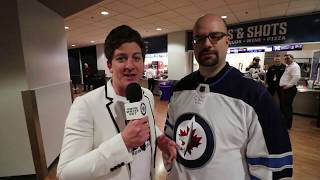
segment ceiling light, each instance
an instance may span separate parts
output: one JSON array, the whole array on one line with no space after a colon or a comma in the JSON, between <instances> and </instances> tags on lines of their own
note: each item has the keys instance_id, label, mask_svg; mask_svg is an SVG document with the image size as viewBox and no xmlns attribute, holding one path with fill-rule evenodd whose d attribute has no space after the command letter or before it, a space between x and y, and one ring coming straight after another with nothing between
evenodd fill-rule
<instances>
[{"instance_id":1,"label":"ceiling light","mask_svg":"<svg viewBox=\"0 0 320 180\"><path fill-rule=\"evenodd\" d=\"M95 43L95 41L90 41L91 43Z\"/></svg>"},{"instance_id":2,"label":"ceiling light","mask_svg":"<svg viewBox=\"0 0 320 180\"><path fill-rule=\"evenodd\" d=\"M63 27L67 30L70 28L67 26Z\"/></svg>"},{"instance_id":3,"label":"ceiling light","mask_svg":"<svg viewBox=\"0 0 320 180\"><path fill-rule=\"evenodd\" d=\"M157 31L161 31L163 29L159 28L156 28Z\"/></svg>"},{"instance_id":4,"label":"ceiling light","mask_svg":"<svg viewBox=\"0 0 320 180\"><path fill-rule=\"evenodd\" d=\"M101 14L103 15L107 15L110 14L106 11L102 11Z\"/></svg>"},{"instance_id":5,"label":"ceiling light","mask_svg":"<svg viewBox=\"0 0 320 180\"><path fill-rule=\"evenodd\" d=\"M73 44L71 46L73 47L77 46Z\"/></svg>"},{"instance_id":6,"label":"ceiling light","mask_svg":"<svg viewBox=\"0 0 320 180\"><path fill-rule=\"evenodd\" d=\"M225 16L221 16L222 19L226 19L228 17L224 15Z\"/></svg>"}]
</instances>

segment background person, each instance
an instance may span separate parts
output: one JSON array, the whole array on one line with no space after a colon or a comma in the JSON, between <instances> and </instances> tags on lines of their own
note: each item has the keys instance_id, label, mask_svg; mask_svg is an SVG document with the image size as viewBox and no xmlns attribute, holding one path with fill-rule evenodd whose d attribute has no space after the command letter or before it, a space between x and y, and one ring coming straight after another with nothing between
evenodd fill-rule
<instances>
[{"instance_id":1,"label":"background person","mask_svg":"<svg viewBox=\"0 0 320 180\"><path fill-rule=\"evenodd\" d=\"M226 57L228 46L230 42L226 26L220 16L207 14L199 18L193 27L193 41L194 53L200 69L188 75L179 81L175 86L170 100L165 130L166 135L175 141L178 147L177 159L173 164L165 167L169 170L167 180L202 180L215 179L221 180L276 179L291 179L292 173L292 156L290 140L281 118L281 112L264 86L252 80L244 77L240 71L226 63Z\"/></svg>"},{"instance_id":2,"label":"background person","mask_svg":"<svg viewBox=\"0 0 320 180\"><path fill-rule=\"evenodd\" d=\"M91 81L91 69L89 65L87 64L89 63L84 63L83 73L84 87L84 91L90 91Z\"/></svg>"},{"instance_id":3,"label":"background person","mask_svg":"<svg viewBox=\"0 0 320 180\"><path fill-rule=\"evenodd\" d=\"M296 97L297 90L296 86L301 76L300 66L295 62L294 61L294 56L290 54L286 54L284 57L284 61L287 66L286 65L285 71L281 77L280 79L279 86L281 87L280 106L281 110L284 115L288 130L289 128L290 130L292 126L293 114L293 110L292 105L295 95Z\"/></svg>"},{"instance_id":4,"label":"background person","mask_svg":"<svg viewBox=\"0 0 320 180\"><path fill-rule=\"evenodd\" d=\"M175 156L176 150L175 143L163 135L161 133L155 124L153 113L154 113L154 99L152 94L148 89L142 88L143 94L142 100L146 105L146 111L147 117L127 122L126 121L123 109L123 104L127 102L125 95L125 91L128 85L139 81L144 71L144 61L145 49L144 44L139 33L127 26L123 25L112 30L105 40L105 53L108 60L107 65L113 75L111 79L103 86L75 99L66 121L63 143L57 170L57 174L60 180L87 180L92 179L115 180L154 180L155 155L158 141L159 148L163 150L163 153L169 156L169 164Z\"/></svg>"},{"instance_id":5,"label":"background person","mask_svg":"<svg viewBox=\"0 0 320 180\"><path fill-rule=\"evenodd\" d=\"M148 82L148 88L153 94L153 92L155 85L155 78L154 80L155 74L155 70L151 67L146 70L146 75Z\"/></svg>"},{"instance_id":6,"label":"background person","mask_svg":"<svg viewBox=\"0 0 320 180\"><path fill-rule=\"evenodd\" d=\"M261 68L261 67L259 63L260 61L260 57L256 56L258 57L254 57L251 63L246 69L247 73L248 71L249 77L250 78L251 78L258 82L263 83L264 83L265 77L264 78L265 74L265 73Z\"/></svg>"},{"instance_id":7,"label":"background person","mask_svg":"<svg viewBox=\"0 0 320 180\"><path fill-rule=\"evenodd\" d=\"M279 82L281 77L285 70L286 66L283 64L282 64L280 55L277 55L273 60L273 65L268 68L266 75L266 81L268 89L268 90L272 96L277 92L280 101L280 97L281 89L279 85Z\"/></svg>"},{"instance_id":8,"label":"background person","mask_svg":"<svg viewBox=\"0 0 320 180\"><path fill-rule=\"evenodd\" d=\"M261 69L261 67L259 63L260 61L260 57L256 56L256 58L255 56L250 64L245 70L248 71L252 68L257 69Z\"/></svg>"}]
</instances>

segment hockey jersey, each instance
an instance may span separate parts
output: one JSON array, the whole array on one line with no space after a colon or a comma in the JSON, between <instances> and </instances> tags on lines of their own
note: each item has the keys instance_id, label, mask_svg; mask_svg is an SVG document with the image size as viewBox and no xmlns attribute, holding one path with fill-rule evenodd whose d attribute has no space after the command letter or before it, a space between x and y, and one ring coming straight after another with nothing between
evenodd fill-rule
<instances>
[{"instance_id":1,"label":"hockey jersey","mask_svg":"<svg viewBox=\"0 0 320 180\"><path fill-rule=\"evenodd\" d=\"M165 134L176 142L178 146L177 159L170 167L166 167L169 172L167 180L215 180L280 179L291 179L292 173L292 165L293 161L290 140L280 111L265 87L251 79L245 78L241 72L227 64L215 77L206 80L200 75L199 71L194 72L184 78L174 87L170 101L165 128Z\"/></svg>"}]
</instances>

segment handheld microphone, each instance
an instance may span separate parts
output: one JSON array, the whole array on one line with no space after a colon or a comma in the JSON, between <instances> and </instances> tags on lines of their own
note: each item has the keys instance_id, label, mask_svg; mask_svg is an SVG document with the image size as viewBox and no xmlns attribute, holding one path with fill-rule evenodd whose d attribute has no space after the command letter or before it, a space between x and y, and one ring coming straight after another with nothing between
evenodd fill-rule
<instances>
[{"instance_id":1,"label":"handheld microphone","mask_svg":"<svg viewBox=\"0 0 320 180\"><path fill-rule=\"evenodd\" d=\"M128 85L126 89L126 95L127 101L128 99L130 103L126 103L125 106L126 121L127 120L129 120L140 119L146 116L146 107L145 103L141 101L142 99L142 90L139 84L137 83L132 83Z\"/></svg>"},{"instance_id":2,"label":"handheld microphone","mask_svg":"<svg viewBox=\"0 0 320 180\"><path fill-rule=\"evenodd\" d=\"M128 85L126 89L126 97L129 102L124 105L125 107L126 120L132 120L144 118L146 115L146 106L144 102L140 100L142 100L142 90L139 84L137 83L132 83ZM145 143L139 147L144 151L146 148L146 144Z\"/></svg>"}]
</instances>

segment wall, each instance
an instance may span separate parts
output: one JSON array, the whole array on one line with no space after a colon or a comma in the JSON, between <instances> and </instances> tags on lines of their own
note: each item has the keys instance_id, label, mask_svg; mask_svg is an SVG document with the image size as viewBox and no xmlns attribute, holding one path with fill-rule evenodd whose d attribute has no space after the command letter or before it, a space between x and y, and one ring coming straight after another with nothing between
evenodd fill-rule
<instances>
[{"instance_id":1,"label":"wall","mask_svg":"<svg viewBox=\"0 0 320 180\"><path fill-rule=\"evenodd\" d=\"M189 61L188 57L188 53L186 51L186 33L185 31L181 31L179 32L169 33L168 36L168 78L171 80L179 80L185 76L190 73L190 67L192 64L192 60L190 59Z\"/></svg>"},{"instance_id":2,"label":"wall","mask_svg":"<svg viewBox=\"0 0 320 180\"><path fill-rule=\"evenodd\" d=\"M111 77L111 75L112 75L107 67L107 60L104 53L104 44L97 44L96 46L97 62L98 70L105 70L106 75L107 77Z\"/></svg>"},{"instance_id":3,"label":"wall","mask_svg":"<svg viewBox=\"0 0 320 180\"><path fill-rule=\"evenodd\" d=\"M320 43L306 43L308 44L303 44L303 50L320 50Z\"/></svg>"},{"instance_id":4,"label":"wall","mask_svg":"<svg viewBox=\"0 0 320 180\"><path fill-rule=\"evenodd\" d=\"M42 131L44 144L51 143L50 145L55 147L55 152L50 152L46 155L49 164L59 154L62 141L62 136L61 131L64 127L65 118L71 103L70 83L67 54L67 45L63 18L40 3L36 0L12 0L2 4L0 11L0 17L3 27L0 31L3 35L0 41L0 51L3 64L0 67L1 77L0 100L1 98L0 108L1 117L0 136L0 177L34 174L35 171L26 123L26 119L21 96L21 91L41 88L45 87L50 90L45 95L47 99L46 103L39 101L42 96L41 94L36 96L37 104L40 108L38 112L40 115L50 111L50 113L61 113L54 119L56 132L52 132ZM57 94L52 87L58 84L64 84L64 90L59 91L59 95L65 99L51 99ZM39 117L41 127L49 125L46 122L47 118ZM45 108L44 104L54 102L51 108ZM57 107L64 107L64 112L59 112ZM55 141L50 141L47 137L51 137Z\"/></svg>"},{"instance_id":5,"label":"wall","mask_svg":"<svg viewBox=\"0 0 320 180\"><path fill-rule=\"evenodd\" d=\"M41 87L53 83L57 83L70 80L68 64L66 61L68 58L67 53L60 53L67 51L66 37L63 18L37 1L28 1L20 0L18 6L22 42L29 86L30 89Z\"/></svg>"},{"instance_id":6,"label":"wall","mask_svg":"<svg viewBox=\"0 0 320 180\"><path fill-rule=\"evenodd\" d=\"M0 131L0 142L1 146L0 151L0 177L23 174L31 174L35 172L32 159L31 150L26 124L21 95L20 94L20 90L28 88L22 49L19 28L17 4L16 0L12 0L2 4L0 8L0 20L3 28L0 28L0 34L2 34L0 41L0 53L2 62L0 68L0 87L0 97L1 101L0 106L0 118L1 122Z\"/></svg>"}]
</instances>

